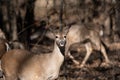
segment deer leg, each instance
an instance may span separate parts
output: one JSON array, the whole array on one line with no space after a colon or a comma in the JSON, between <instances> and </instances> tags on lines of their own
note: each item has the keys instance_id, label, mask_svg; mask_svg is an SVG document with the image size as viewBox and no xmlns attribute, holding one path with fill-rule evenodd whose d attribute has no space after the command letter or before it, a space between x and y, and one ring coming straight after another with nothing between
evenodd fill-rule
<instances>
[{"instance_id":1,"label":"deer leg","mask_svg":"<svg viewBox=\"0 0 120 80\"><path fill-rule=\"evenodd\" d=\"M86 45L85 43L85 47L87 52L85 57L80 66L80 68L83 68L86 63L86 61L87 61L89 57L92 52L92 48L91 43L87 43Z\"/></svg>"},{"instance_id":2,"label":"deer leg","mask_svg":"<svg viewBox=\"0 0 120 80\"><path fill-rule=\"evenodd\" d=\"M71 54L69 48L69 46L66 46L65 55L66 56L68 56L72 61L75 65L79 65L79 62L76 60L75 59Z\"/></svg>"},{"instance_id":3,"label":"deer leg","mask_svg":"<svg viewBox=\"0 0 120 80\"><path fill-rule=\"evenodd\" d=\"M71 60L72 60L75 65L79 65L79 61L75 60L75 59L71 54L69 50L68 55Z\"/></svg>"},{"instance_id":4,"label":"deer leg","mask_svg":"<svg viewBox=\"0 0 120 80\"><path fill-rule=\"evenodd\" d=\"M101 52L103 55L105 59L106 64L107 63L110 63L110 61L106 52L105 48L101 43Z\"/></svg>"}]
</instances>

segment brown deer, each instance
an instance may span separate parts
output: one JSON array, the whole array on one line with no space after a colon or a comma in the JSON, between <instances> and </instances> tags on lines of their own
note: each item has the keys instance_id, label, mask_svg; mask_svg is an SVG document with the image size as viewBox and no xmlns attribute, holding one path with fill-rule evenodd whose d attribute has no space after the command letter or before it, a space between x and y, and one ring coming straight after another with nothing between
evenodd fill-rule
<instances>
[{"instance_id":1,"label":"brown deer","mask_svg":"<svg viewBox=\"0 0 120 80\"><path fill-rule=\"evenodd\" d=\"M2 77L3 76L1 72L1 59L2 57L10 48L7 40L6 39L5 34L0 28L0 77Z\"/></svg>"},{"instance_id":2,"label":"brown deer","mask_svg":"<svg viewBox=\"0 0 120 80\"><path fill-rule=\"evenodd\" d=\"M67 29L65 29L61 31L59 30L57 30L53 31L55 37L54 48L52 52L48 53L41 54L43 53L37 54L31 54L31 52L21 49L17 49L11 50L6 53L5 54L2 58L2 69L5 76L5 80L17 80L19 77L19 80L53 80L57 78L58 77L60 68L64 60L64 57L62 53L64 53L65 50L63 49L65 48Z\"/></svg>"},{"instance_id":3,"label":"brown deer","mask_svg":"<svg viewBox=\"0 0 120 80\"><path fill-rule=\"evenodd\" d=\"M79 65L80 68L85 67L83 66L87 63L86 62L91 54L93 50L93 49L101 51L101 52L103 55L105 59L106 64L110 63L110 59L109 61L106 51L106 50L100 38L99 33L98 31L94 30L94 28L92 29L91 27L95 26L91 24L92 25L87 24L89 25L79 23L77 24L71 25L71 26L67 35L66 40L67 40L66 45L65 55L66 55L71 59L72 59L73 62L78 65L79 63L78 61L74 59L74 57L70 54L70 50L69 49L72 44L77 43L84 44L87 52L85 57L81 64L82 65Z\"/></svg>"},{"instance_id":4,"label":"brown deer","mask_svg":"<svg viewBox=\"0 0 120 80\"><path fill-rule=\"evenodd\" d=\"M1 58L5 52L9 50L10 48L7 40L6 39L5 34L0 28L0 60Z\"/></svg>"}]
</instances>

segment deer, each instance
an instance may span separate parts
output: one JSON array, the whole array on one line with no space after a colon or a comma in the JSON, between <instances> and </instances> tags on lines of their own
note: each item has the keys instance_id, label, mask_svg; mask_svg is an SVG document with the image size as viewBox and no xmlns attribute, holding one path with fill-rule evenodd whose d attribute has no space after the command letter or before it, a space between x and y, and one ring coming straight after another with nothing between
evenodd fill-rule
<instances>
[{"instance_id":1,"label":"deer","mask_svg":"<svg viewBox=\"0 0 120 80\"><path fill-rule=\"evenodd\" d=\"M2 70L4 74L5 80L19 80L17 79L22 80L55 80L59 75L60 68L64 60L64 55L63 55L65 50L66 38L67 32L69 31L65 31L69 29L62 29L62 30L57 28L57 29L54 30L50 29L53 33L55 38L54 44L54 48L52 52L47 53L43 53L35 54L34 52L34 54L29 51L22 49L14 49L9 51L5 53L1 60L2 62Z\"/></svg>"},{"instance_id":2,"label":"deer","mask_svg":"<svg viewBox=\"0 0 120 80\"><path fill-rule=\"evenodd\" d=\"M9 42L7 40L5 34L2 30L1 28L0 31L0 60L6 51L7 52L9 50L10 50Z\"/></svg>"},{"instance_id":3,"label":"deer","mask_svg":"<svg viewBox=\"0 0 120 80\"><path fill-rule=\"evenodd\" d=\"M5 34L2 30L1 28L0 30L0 77L4 77L3 76L1 72L1 59L5 53L9 50L10 50L10 47L5 35Z\"/></svg>"},{"instance_id":4,"label":"deer","mask_svg":"<svg viewBox=\"0 0 120 80\"><path fill-rule=\"evenodd\" d=\"M78 23L75 24L71 25L71 26L67 35L66 38L65 54L66 56L70 58L73 62L74 63L79 67L77 68L84 68L87 61L91 54L93 50L97 50L101 52L103 55L105 59L105 63L102 64L105 65L112 63L111 62L108 57L105 46L104 45L100 37L100 35L98 31L91 28L95 25L92 24ZM75 60L75 58L71 55L70 50L70 46L73 46L71 45L75 43L85 44L84 45L86 50L86 54L82 62L81 63L80 65L79 61Z\"/></svg>"}]
</instances>

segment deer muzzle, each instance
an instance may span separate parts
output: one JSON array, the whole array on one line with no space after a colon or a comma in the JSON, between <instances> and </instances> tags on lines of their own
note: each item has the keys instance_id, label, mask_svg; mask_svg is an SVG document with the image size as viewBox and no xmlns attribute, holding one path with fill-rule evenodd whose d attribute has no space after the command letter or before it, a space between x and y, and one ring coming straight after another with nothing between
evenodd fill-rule
<instances>
[{"instance_id":1,"label":"deer muzzle","mask_svg":"<svg viewBox=\"0 0 120 80\"><path fill-rule=\"evenodd\" d=\"M65 40L60 40L59 43L60 48L61 47L65 46L66 42Z\"/></svg>"}]
</instances>

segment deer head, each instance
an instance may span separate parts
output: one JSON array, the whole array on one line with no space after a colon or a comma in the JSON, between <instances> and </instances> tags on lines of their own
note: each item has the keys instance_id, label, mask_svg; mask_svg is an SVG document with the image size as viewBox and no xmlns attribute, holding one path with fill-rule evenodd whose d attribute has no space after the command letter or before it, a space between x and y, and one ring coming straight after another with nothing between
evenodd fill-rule
<instances>
[{"instance_id":1,"label":"deer head","mask_svg":"<svg viewBox=\"0 0 120 80\"><path fill-rule=\"evenodd\" d=\"M55 40L55 41L59 47L63 47L66 43L66 36L69 30L69 27L63 24L58 24L55 26L51 25L50 30L50 32L51 30L56 39ZM52 28L51 29L51 27L52 27Z\"/></svg>"}]
</instances>

